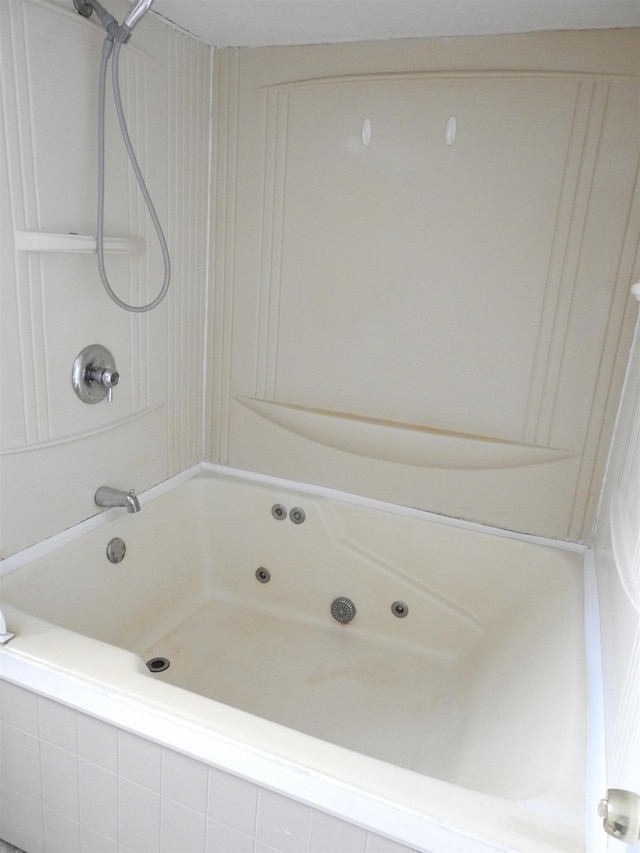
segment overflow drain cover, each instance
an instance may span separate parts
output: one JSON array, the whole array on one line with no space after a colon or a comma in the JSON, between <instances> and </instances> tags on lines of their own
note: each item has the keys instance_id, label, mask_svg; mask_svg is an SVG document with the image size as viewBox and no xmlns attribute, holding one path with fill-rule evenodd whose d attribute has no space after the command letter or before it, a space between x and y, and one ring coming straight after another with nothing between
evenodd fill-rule
<instances>
[{"instance_id":1,"label":"overflow drain cover","mask_svg":"<svg viewBox=\"0 0 640 853\"><path fill-rule=\"evenodd\" d=\"M146 665L150 672L154 673L158 673L163 671L167 669L170 665L170 661L168 659L161 657L156 657L147 661Z\"/></svg>"}]
</instances>

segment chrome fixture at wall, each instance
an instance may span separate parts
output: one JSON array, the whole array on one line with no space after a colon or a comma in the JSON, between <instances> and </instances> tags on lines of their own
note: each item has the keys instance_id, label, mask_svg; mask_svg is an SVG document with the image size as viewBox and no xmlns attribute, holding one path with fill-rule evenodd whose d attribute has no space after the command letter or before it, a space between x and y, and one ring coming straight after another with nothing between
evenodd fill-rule
<instances>
[{"instance_id":1,"label":"chrome fixture at wall","mask_svg":"<svg viewBox=\"0 0 640 853\"><path fill-rule=\"evenodd\" d=\"M97 489L94 499L98 506L111 508L114 507L125 507L129 513L139 512L141 510L138 498L133 489L126 491L106 486L102 486Z\"/></svg>"},{"instance_id":2,"label":"chrome fixture at wall","mask_svg":"<svg viewBox=\"0 0 640 853\"><path fill-rule=\"evenodd\" d=\"M77 396L85 403L91 404L100 402L106 398L108 402L112 402L113 388L119 383L119 375L112 355L103 345L95 344L86 347L79 353L74 362L72 372L72 385Z\"/></svg>"},{"instance_id":3,"label":"chrome fixture at wall","mask_svg":"<svg viewBox=\"0 0 640 853\"><path fill-rule=\"evenodd\" d=\"M109 561L113 564L119 564L124 558L126 554L126 543L119 537L114 537L108 542L106 550L106 555Z\"/></svg>"}]
</instances>

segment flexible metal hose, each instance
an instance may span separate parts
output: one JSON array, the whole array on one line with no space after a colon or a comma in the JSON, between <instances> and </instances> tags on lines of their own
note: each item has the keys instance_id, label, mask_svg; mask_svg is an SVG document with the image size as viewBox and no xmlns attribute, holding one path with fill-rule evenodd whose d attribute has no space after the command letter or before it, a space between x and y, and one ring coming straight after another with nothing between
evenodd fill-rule
<instances>
[{"instance_id":1,"label":"flexible metal hose","mask_svg":"<svg viewBox=\"0 0 640 853\"><path fill-rule=\"evenodd\" d=\"M171 275L171 263L167 244L162 228L135 154L127 127L120 93L118 65L121 41L114 42L111 37L107 37L104 42L100 72L99 90L98 175L97 249L98 269L103 286L110 298L121 308L128 311L138 313L150 311L159 305L166 295L169 287ZM142 306L133 306L120 299L112 289L106 273L104 261L104 206L105 184L105 112L107 67L110 56L112 60L112 77L115 106L127 154L158 237L164 261L164 282L158 295L152 302Z\"/></svg>"}]
</instances>

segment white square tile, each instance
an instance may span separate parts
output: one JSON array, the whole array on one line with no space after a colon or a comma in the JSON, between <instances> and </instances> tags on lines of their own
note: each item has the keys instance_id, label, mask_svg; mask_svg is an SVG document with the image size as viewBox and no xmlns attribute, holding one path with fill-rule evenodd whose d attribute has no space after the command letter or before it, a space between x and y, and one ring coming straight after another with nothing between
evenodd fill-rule
<instances>
[{"instance_id":1,"label":"white square tile","mask_svg":"<svg viewBox=\"0 0 640 853\"><path fill-rule=\"evenodd\" d=\"M261 789L258 798L258 812L256 830L256 840L262 842L286 853L299 853L307 850L312 809L280 795Z\"/></svg>"},{"instance_id":2,"label":"white square tile","mask_svg":"<svg viewBox=\"0 0 640 853\"><path fill-rule=\"evenodd\" d=\"M39 739L22 730L3 723L0 742L0 782L18 793L36 801L41 802L40 749L40 743Z\"/></svg>"},{"instance_id":3,"label":"white square tile","mask_svg":"<svg viewBox=\"0 0 640 853\"><path fill-rule=\"evenodd\" d=\"M337 818L314 810L312 815L308 849L309 853L327 853L334 851L341 853L365 853L368 833L367 831Z\"/></svg>"},{"instance_id":4,"label":"white square tile","mask_svg":"<svg viewBox=\"0 0 640 853\"><path fill-rule=\"evenodd\" d=\"M159 794L121 777L120 781L119 802L119 843L139 853L158 853L160 847L161 799Z\"/></svg>"},{"instance_id":5,"label":"white square tile","mask_svg":"<svg viewBox=\"0 0 640 853\"><path fill-rule=\"evenodd\" d=\"M168 749L164 749L162 767L162 794L166 797L204 814L207 807L208 767L202 763Z\"/></svg>"},{"instance_id":6,"label":"white square tile","mask_svg":"<svg viewBox=\"0 0 640 853\"><path fill-rule=\"evenodd\" d=\"M65 706L44 697L38 697L39 723L39 733L41 738L46 741L62 748L70 752L77 752L77 712Z\"/></svg>"},{"instance_id":7,"label":"white square tile","mask_svg":"<svg viewBox=\"0 0 640 853\"><path fill-rule=\"evenodd\" d=\"M161 792L162 770L162 748L156 744L124 731L119 731L118 738L119 771L120 775L157 793Z\"/></svg>"},{"instance_id":8,"label":"white square tile","mask_svg":"<svg viewBox=\"0 0 640 853\"><path fill-rule=\"evenodd\" d=\"M258 787L254 784L214 768L209 769L209 787L207 816L212 818L237 830L246 835L254 837L256 829L258 794Z\"/></svg>"},{"instance_id":9,"label":"white square tile","mask_svg":"<svg viewBox=\"0 0 640 853\"><path fill-rule=\"evenodd\" d=\"M181 804L162 797L161 838L160 849L161 853L180 853L184 851L191 853L205 853L206 825L206 818L204 814L188 808Z\"/></svg>"},{"instance_id":10,"label":"white square tile","mask_svg":"<svg viewBox=\"0 0 640 853\"><path fill-rule=\"evenodd\" d=\"M44 807L43 813L45 853L68 853L80 850L80 828L78 822Z\"/></svg>"},{"instance_id":11,"label":"white square tile","mask_svg":"<svg viewBox=\"0 0 640 853\"><path fill-rule=\"evenodd\" d=\"M415 853L412 848L407 847L394 841L369 832L366 850L366 853Z\"/></svg>"},{"instance_id":12,"label":"white square tile","mask_svg":"<svg viewBox=\"0 0 640 853\"><path fill-rule=\"evenodd\" d=\"M112 839L108 839L85 826L80 825L80 853L118 853L119 849L118 842Z\"/></svg>"},{"instance_id":13,"label":"white square tile","mask_svg":"<svg viewBox=\"0 0 640 853\"><path fill-rule=\"evenodd\" d=\"M78 754L84 758L112 772L118 772L118 730L112 726L104 722L83 714L78 714Z\"/></svg>"},{"instance_id":14,"label":"white square tile","mask_svg":"<svg viewBox=\"0 0 640 853\"><path fill-rule=\"evenodd\" d=\"M68 752L44 741L41 746L42 797L43 805L58 812L75 821L79 820L79 800L78 759L76 754Z\"/></svg>"},{"instance_id":15,"label":"white square tile","mask_svg":"<svg viewBox=\"0 0 640 853\"><path fill-rule=\"evenodd\" d=\"M80 823L93 831L110 839L117 840L118 836L118 779L117 775L80 757L78 760L79 778Z\"/></svg>"},{"instance_id":16,"label":"white square tile","mask_svg":"<svg viewBox=\"0 0 640 853\"><path fill-rule=\"evenodd\" d=\"M3 693L3 718L5 722L31 734L38 735L38 695L7 682L0 682L0 687Z\"/></svg>"},{"instance_id":17,"label":"white square tile","mask_svg":"<svg viewBox=\"0 0 640 853\"><path fill-rule=\"evenodd\" d=\"M4 799L5 813L3 817L3 832L6 838L11 840L12 844L29 853L44 853L43 826L43 812L41 804L30 799L12 790L6 790Z\"/></svg>"},{"instance_id":18,"label":"white square tile","mask_svg":"<svg viewBox=\"0 0 640 853\"><path fill-rule=\"evenodd\" d=\"M249 836L231 827L212 819L208 819L207 824L206 853L253 853L254 849L254 840L253 836Z\"/></svg>"}]
</instances>

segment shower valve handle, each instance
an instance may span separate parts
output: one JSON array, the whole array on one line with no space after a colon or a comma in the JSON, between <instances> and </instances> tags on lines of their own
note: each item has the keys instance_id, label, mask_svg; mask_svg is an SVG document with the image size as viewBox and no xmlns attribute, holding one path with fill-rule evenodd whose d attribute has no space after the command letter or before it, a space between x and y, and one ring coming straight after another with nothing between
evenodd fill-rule
<instances>
[{"instance_id":1,"label":"shower valve handle","mask_svg":"<svg viewBox=\"0 0 640 853\"><path fill-rule=\"evenodd\" d=\"M119 373L115 370L93 365L89 365L86 369L85 376L87 381L100 383L106 387L112 387L118 384L119 378Z\"/></svg>"},{"instance_id":2,"label":"shower valve handle","mask_svg":"<svg viewBox=\"0 0 640 853\"><path fill-rule=\"evenodd\" d=\"M88 382L96 382L108 389L107 398L108 403L112 402L113 387L118 384L119 378L119 373L115 370L90 365L86 368L85 377Z\"/></svg>"},{"instance_id":3,"label":"shower valve handle","mask_svg":"<svg viewBox=\"0 0 640 853\"><path fill-rule=\"evenodd\" d=\"M72 384L77 395L83 402L90 403L98 402L106 398L108 402L112 402L113 389L118 383L120 377L111 354L102 345L91 345L83 350L75 360L72 373Z\"/></svg>"}]
</instances>

